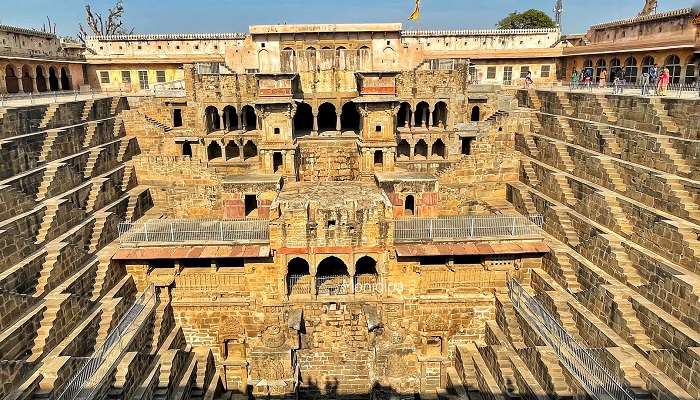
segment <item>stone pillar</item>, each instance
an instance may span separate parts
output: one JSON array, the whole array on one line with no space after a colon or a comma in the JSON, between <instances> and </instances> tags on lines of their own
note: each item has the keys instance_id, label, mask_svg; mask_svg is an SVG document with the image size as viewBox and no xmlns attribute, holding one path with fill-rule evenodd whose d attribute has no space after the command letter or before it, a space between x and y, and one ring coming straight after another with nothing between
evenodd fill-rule
<instances>
[{"instance_id":1,"label":"stone pillar","mask_svg":"<svg viewBox=\"0 0 700 400\"><path fill-rule=\"evenodd\" d=\"M32 80L32 92L38 92L37 82L37 78L35 73L34 75L31 76Z\"/></svg>"},{"instance_id":2,"label":"stone pillar","mask_svg":"<svg viewBox=\"0 0 700 400\"><path fill-rule=\"evenodd\" d=\"M5 68L4 66L0 66L0 93L4 94L7 93L6 80L5 72Z\"/></svg>"},{"instance_id":3,"label":"stone pillar","mask_svg":"<svg viewBox=\"0 0 700 400\"><path fill-rule=\"evenodd\" d=\"M237 122L237 127L240 131L242 128L242 121L241 114L239 113L236 114Z\"/></svg>"},{"instance_id":4,"label":"stone pillar","mask_svg":"<svg viewBox=\"0 0 700 400\"><path fill-rule=\"evenodd\" d=\"M18 92L20 94L24 92L23 85L23 75L21 73L17 74Z\"/></svg>"},{"instance_id":5,"label":"stone pillar","mask_svg":"<svg viewBox=\"0 0 700 400\"><path fill-rule=\"evenodd\" d=\"M409 145L409 159L412 160L414 159L415 145L414 143L413 145Z\"/></svg>"},{"instance_id":6,"label":"stone pillar","mask_svg":"<svg viewBox=\"0 0 700 400\"><path fill-rule=\"evenodd\" d=\"M410 126L411 114L410 107L406 107L404 128L408 128Z\"/></svg>"},{"instance_id":7,"label":"stone pillar","mask_svg":"<svg viewBox=\"0 0 700 400\"><path fill-rule=\"evenodd\" d=\"M428 108L425 108L423 111L423 113L421 121L421 127L426 127L426 123L428 118Z\"/></svg>"},{"instance_id":8,"label":"stone pillar","mask_svg":"<svg viewBox=\"0 0 700 400\"><path fill-rule=\"evenodd\" d=\"M238 142L239 148L239 159L240 161L244 161L243 142L243 140L239 140Z\"/></svg>"},{"instance_id":9,"label":"stone pillar","mask_svg":"<svg viewBox=\"0 0 700 400\"><path fill-rule=\"evenodd\" d=\"M219 116L220 130L225 130L224 120L224 114L223 110Z\"/></svg>"},{"instance_id":10,"label":"stone pillar","mask_svg":"<svg viewBox=\"0 0 700 400\"><path fill-rule=\"evenodd\" d=\"M60 69L57 69L56 71L57 76L55 77L57 78L58 90L63 90L63 85L61 77Z\"/></svg>"},{"instance_id":11,"label":"stone pillar","mask_svg":"<svg viewBox=\"0 0 700 400\"><path fill-rule=\"evenodd\" d=\"M337 114L336 131L341 131L341 115L339 114Z\"/></svg>"},{"instance_id":12,"label":"stone pillar","mask_svg":"<svg viewBox=\"0 0 700 400\"><path fill-rule=\"evenodd\" d=\"M242 117L244 116L241 114L239 114L240 125L241 129L245 131L246 129L246 119Z\"/></svg>"},{"instance_id":13,"label":"stone pillar","mask_svg":"<svg viewBox=\"0 0 700 400\"><path fill-rule=\"evenodd\" d=\"M432 126L432 110L428 108L427 111L427 127L429 130Z\"/></svg>"},{"instance_id":14,"label":"stone pillar","mask_svg":"<svg viewBox=\"0 0 700 400\"><path fill-rule=\"evenodd\" d=\"M312 114L313 116L313 123L312 134L313 136L317 136L318 134L318 114Z\"/></svg>"}]
</instances>

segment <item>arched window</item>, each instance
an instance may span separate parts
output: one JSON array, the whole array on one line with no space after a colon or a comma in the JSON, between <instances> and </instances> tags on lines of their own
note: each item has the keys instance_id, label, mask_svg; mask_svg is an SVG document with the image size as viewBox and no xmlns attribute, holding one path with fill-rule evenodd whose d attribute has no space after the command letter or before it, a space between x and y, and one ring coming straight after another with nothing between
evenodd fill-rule
<instances>
[{"instance_id":1,"label":"arched window","mask_svg":"<svg viewBox=\"0 0 700 400\"><path fill-rule=\"evenodd\" d=\"M337 129L337 117L336 110L334 105L330 103L324 103L319 107L318 118L318 128L320 132L327 131L333 131Z\"/></svg>"},{"instance_id":2,"label":"arched window","mask_svg":"<svg viewBox=\"0 0 700 400\"><path fill-rule=\"evenodd\" d=\"M242 116L243 130L249 131L257 129L257 116L253 107L249 105L247 105L242 108Z\"/></svg>"},{"instance_id":3,"label":"arched window","mask_svg":"<svg viewBox=\"0 0 700 400\"><path fill-rule=\"evenodd\" d=\"M355 103L351 101L344 104L342 108L341 115L341 131L352 131L359 132L360 128L360 115L358 111Z\"/></svg>"},{"instance_id":4,"label":"arched window","mask_svg":"<svg viewBox=\"0 0 700 400\"><path fill-rule=\"evenodd\" d=\"M45 76L43 68L41 66L37 66L36 69L35 74L36 78L37 90L40 92L44 92L48 90L46 82L46 76Z\"/></svg>"},{"instance_id":5,"label":"arched window","mask_svg":"<svg viewBox=\"0 0 700 400\"><path fill-rule=\"evenodd\" d=\"M207 157L208 161L212 161L220 159L222 156L222 152L221 147L218 142L214 141L212 141L207 147Z\"/></svg>"},{"instance_id":6,"label":"arched window","mask_svg":"<svg viewBox=\"0 0 700 400\"><path fill-rule=\"evenodd\" d=\"M298 294L303 295L311 293L311 289L312 279L308 262L302 258L296 257L289 262L287 266L287 283L288 295L294 295Z\"/></svg>"},{"instance_id":7,"label":"arched window","mask_svg":"<svg viewBox=\"0 0 700 400\"><path fill-rule=\"evenodd\" d=\"M620 59L616 58L613 58L610 62L610 80L614 79L614 77L621 73L622 70L621 63Z\"/></svg>"},{"instance_id":8,"label":"arched window","mask_svg":"<svg viewBox=\"0 0 700 400\"><path fill-rule=\"evenodd\" d=\"M297 104L297 108L293 119L294 129L294 137L299 137L309 135L313 127L313 115L312 108L309 104L301 102Z\"/></svg>"},{"instance_id":9,"label":"arched window","mask_svg":"<svg viewBox=\"0 0 700 400\"><path fill-rule=\"evenodd\" d=\"M383 158L384 158L382 150L376 150L374 153L374 164L375 166L379 166L383 165Z\"/></svg>"},{"instance_id":10,"label":"arched window","mask_svg":"<svg viewBox=\"0 0 700 400\"><path fill-rule=\"evenodd\" d=\"M359 50L359 69L362 70L370 70L371 68L371 52L370 48L366 46L362 46Z\"/></svg>"},{"instance_id":11,"label":"arched window","mask_svg":"<svg viewBox=\"0 0 700 400\"><path fill-rule=\"evenodd\" d=\"M61 70L61 78L60 76L62 88L64 90L71 90L71 84L70 80L69 75L65 67L62 67Z\"/></svg>"},{"instance_id":12,"label":"arched window","mask_svg":"<svg viewBox=\"0 0 700 400\"><path fill-rule=\"evenodd\" d=\"M237 113L235 107L229 105L224 107L223 111L224 121L224 129L228 131L238 130L238 118Z\"/></svg>"},{"instance_id":13,"label":"arched window","mask_svg":"<svg viewBox=\"0 0 700 400\"><path fill-rule=\"evenodd\" d=\"M690 85L697 83L697 76L699 71L700 55L696 53L690 58L686 66L686 69L684 83Z\"/></svg>"},{"instance_id":14,"label":"arched window","mask_svg":"<svg viewBox=\"0 0 700 400\"><path fill-rule=\"evenodd\" d=\"M229 141L226 146L225 149L226 160L240 159L240 149L236 142L234 141Z\"/></svg>"},{"instance_id":15,"label":"arched window","mask_svg":"<svg viewBox=\"0 0 700 400\"><path fill-rule=\"evenodd\" d=\"M472 122L476 122L480 121L480 110L479 106L473 106L471 110L471 114L470 119Z\"/></svg>"},{"instance_id":16,"label":"arched window","mask_svg":"<svg viewBox=\"0 0 700 400\"><path fill-rule=\"evenodd\" d=\"M397 117L397 128L408 128L411 124L411 107L409 103L403 102L400 106Z\"/></svg>"},{"instance_id":17,"label":"arched window","mask_svg":"<svg viewBox=\"0 0 700 400\"><path fill-rule=\"evenodd\" d=\"M442 140L438 139L433 143L432 148L431 155L435 157L446 158L446 155L445 146Z\"/></svg>"},{"instance_id":18,"label":"arched window","mask_svg":"<svg viewBox=\"0 0 700 400\"><path fill-rule=\"evenodd\" d=\"M655 61L653 57L649 56L645 56L642 60L642 71L641 69L642 74L647 73L649 73L649 69L655 64Z\"/></svg>"},{"instance_id":19,"label":"arched window","mask_svg":"<svg viewBox=\"0 0 700 400\"><path fill-rule=\"evenodd\" d=\"M22 78L23 91L26 93L31 93L33 90L33 86L31 74L30 69L26 64L22 68Z\"/></svg>"},{"instance_id":20,"label":"arched window","mask_svg":"<svg viewBox=\"0 0 700 400\"><path fill-rule=\"evenodd\" d=\"M257 157L258 153L257 147L253 141L249 140L248 140L244 146L243 149L243 154L244 160L247 160L254 157Z\"/></svg>"},{"instance_id":21,"label":"arched window","mask_svg":"<svg viewBox=\"0 0 700 400\"><path fill-rule=\"evenodd\" d=\"M16 72L14 67L8 64L5 68L5 82L8 93L13 94L19 92L19 80Z\"/></svg>"},{"instance_id":22,"label":"arched window","mask_svg":"<svg viewBox=\"0 0 700 400\"><path fill-rule=\"evenodd\" d=\"M305 56L304 65L306 71L315 71L317 68L317 49L314 47L308 47L305 52Z\"/></svg>"},{"instance_id":23,"label":"arched window","mask_svg":"<svg viewBox=\"0 0 700 400\"><path fill-rule=\"evenodd\" d=\"M427 102L419 102L416 107L415 118L415 122L414 126L419 127L426 127L428 122L428 118L429 106Z\"/></svg>"},{"instance_id":24,"label":"arched window","mask_svg":"<svg viewBox=\"0 0 700 400\"><path fill-rule=\"evenodd\" d=\"M414 153L414 157L420 157L427 158L428 150L427 143L422 139L421 139L416 143Z\"/></svg>"},{"instance_id":25,"label":"arched window","mask_svg":"<svg viewBox=\"0 0 700 400\"><path fill-rule=\"evenodd\" d=\"M372 293L377 289L376 286L378 275L376 267L376 261L372 258L368 256L363 256L355 262L355 293L363 293L367 294Z\"/></svg>"},{"instance_id":26,"label":"arched window","mask_svg":"<svg viewBox=\"0 0 700 400\"><path fill-rule=\"evenodd\" d=\"M281 65L281 72L292 72L296 70L295 65L296 59L295 55L295 51L289 47L285 47L281 52L281 57L280 61Z\"/></svg>"},{"instance_id":27,"label":"arched window","mask_svg":"<svg viewBox=\"0 0 700 400\"><path fill-rule=\"evenodd\" d=\"M595 73L596 81L598 81L601 76L602 72L607 69L606 65L607 65L605 60L601 58L596 61L596 68Z\"/></svg>"},{"instance_id":28,"label":"arched window","mask_svg":"<svg viewBox=\"0 0 700 400\"><path fill-rule=\"evenodd\" d=\"M316 278L317 293L320 295L330 295L347 294L348 292L350 282L348 270L346 265L340 258L333 256L331 256L323 260L318 266Z\"/></svg>"},{"instance_id":29,"label":"arched window","mask_svg":"<svg viewBox=\"0 0 700 400\"><path fill-rule=\"evenodd\" d=\"M283 156L281 152L274 152L273 155L273 172L278 172L283 165Z\"/></svg>"},{"instance_id":30,"label":"arched window","mask_svg":"<svg viewBox=\"0 0 700 400\"><path fill-rule=\"evenodd\" d=\"M270 54L266 49L263 49L259 51L258 56L258 61L259 71L262 72L272 72L272 64Z\"/></svg>"},{"instance_id":31,"label":"arched window","mask_svg":"<svg viewBox=\"0 0 700 400\"><path fill-rule=\"evenodd\" d=\"M637 81L638 71L637 62L636 58L632 57L628 57L625 61L625 78L626 82L631 83L636 83Z\"/></svg>"},{"instance_id":32,"label":"arched window","mask_svg":"<svg viewBox=\"0 0 700 400\"><path fill-rule=\"evenodd\" d=\"M665 62L665 66L669 71L670 78L670 82L675 84L680 83L681 73L680 57L676 55L671 55L666 58Z\"/></svg>"},{"instance_id":33,"label":"arched window","mask_svg":"<svg viewBox=\"0 0 700 400\"><path fill-rule=\"evenodd\" d=\"M407 140L403 139L399 142L399 143L397 147L397 158L400 159L408 159L410 156L410 146Z\"/></svg>"},{"instance_id":34,"label":"arched window","mask_svg":"<svg viewBox=\"0 0 700 400\"><path fill-rule=\"evenodd\" d=\"M51 91L58 91L59 89L59 81L57 73L54 67L53 66L49 68L49 87Z\"/></svg>"},{"instance_id":35,"label":"arched window","mask_svg":"<svg viewBox=\"0 0 700 400\"><path fill-rule=\"evenodd\" d=\"M433 127L447 128L447 104L441 101L436 103L435 108L433 112Z\"/></svg>"},{"instance_id":36,"label":"arched window","mask_svg":"<svg viewBox=\"0 0 700 400\"><path fill-rule=\"evenodd\" d=\"M415 215L415 199L413 195L407 195L405 199L404 206L404 211L406 215L410 215L411 216Z\"/></svg>"},{"instance_id":37,"label":"arched window","mask_svg":"<svg viewBox=\"0 0 700 400\"><path fill-rule=\"evenodd\" d=\"M220 124L220 120L218 110L215 106L208 106L205 110L205 120L207 132L208 133L221 129Z\"/></svg>"},{"instance_id":38,"label":"arched window","mask_svg":"<svg viewBox=\"0 0 700 400\"><path fill-rule=\"evenodd\" d=\"M336 52L337 66L339 70L346 70L348 66L347 59L347 52L345 47L341 46L337 47Z\"/></svg>"}]
</instances>

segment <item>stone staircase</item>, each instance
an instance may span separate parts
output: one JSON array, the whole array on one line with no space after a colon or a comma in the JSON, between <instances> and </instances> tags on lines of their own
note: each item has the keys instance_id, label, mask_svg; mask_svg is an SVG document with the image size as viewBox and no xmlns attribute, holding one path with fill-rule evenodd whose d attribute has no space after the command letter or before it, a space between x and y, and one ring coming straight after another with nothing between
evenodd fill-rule
<instances>
[{"instance_id":1,"label":"stone staircase","mask_svg":"<svg viewBox=\"0 0 700 400\"><path fill-rule=\"evenodd\" d=\"M92 253L96 252L98 250L103 231L106 226L108 219L112 213L108 212L96 212L94 215L95 221L93 230L90 241L89 248L89 252Z\"/></svg>"},{"instance_id":2,"label":"stone staircase","mask_svg":"<svg viewBox=\"0 0 700 400\"><path fill-rule=\"evenodd\" d=\"M108 178L94 178L92 181L90 190L86 204L86 212L89 213L95 211L98 198L102 191L105 182L109 180Z\"/></svg>"},{"instance_id":3,"label":"stone staircase","mask_svg":"<svg viewBox=\"0 0 700 400\"><path fill-rule=\"evenodd\" d=\"M616 166L614 161L608 157L604 156L599 156L597 157L600 161L600 164L612 185L613 189L619 193L623 194L627 192L627 186L621 176L617 170Z\"/></svg>"},{"instance_id":4,"label":"stone staircase","mask_svg":"<svg viewBox=\"0 0 700 400\"><path fill-rule=\"evenodd\" d=\"M44 310L31 352L31 355L27 361L32 362L39 360L46 350L46 344L55 322L60 313L60 310L63 302L68 300L71 294L55 294L45 299L46 310Z\"/></svg>"},{"instance_id":5,"label":"stone staircase","mask_svg":"<svg viewBox=\"0 0 700 400\"><path fill-rule=\"evenodd\" d=\"M59 242L52 242L45 246L47 253L46 257L42 265L41 271L36 285L35 296L42 296L46 291L47 286L51 273L55 266L61 253L68 245L67 243Z\"/></svg>"},{"instance_id":6,"label":"stone staircase","mask_svg":"<svg viewBox=\"0 0 700 400\"><path fill-rule=\"evenodd\" d=\"M625 282L634 287L638 287L644 285L644 279L639 274L632 261L625 250L619 238L611 234L602 235L607 241L610 247L610 251L613 255L617 263L619 269L615 275L622 281Z\"/></svg>"},{"instance_id":7,"label":"stone staircase","mask_svg":"<svg viewBox=\"0 0 700 400\"><path fill-rule=\"evenodd\" d=\"M40 227L36 236L35 244L39 244L43 243L46 239L50 230L57 213L61 205L67 201L67 199L50 199L43 202L46 208Z\"/></svg>"},{"instance_id":8,"label":"stone staircase","mask_svg":"<svg viewBox=\"0 0 700 400\"><path fill-rule=\"evenodd\" d=\"M95 147L90 149L88 159L83 174L86 179L88 179L92 177L95 167L100 156L105 149L101 147Z\"/></svg>"},{"instance_id":9,"label":"stone staircase","mask_svg":"<svg viewBox=\"0 0 700 400\"><path fill-rule=\"evenodd\" d=\"M553 143L553 144L556 149L559 160L562 165L558 167L564 171L564 172L573 173L575 169L575 165L568 151L566 143L559 141Z\"/></svg>"},{"instance_id":10,"label":"stone staircase","mask_svg":"<svg viewBox=\"0 0 700 400\"><path fill-rule=\"evenodd\" d=\"M143 113L140 113L148 123L149 123L155 127L165 132L168 132L173 130L173 128Z\"/></svg>"},{"instance_id":11,"label":"stone staircase","mask_svg":"<svg viewBox=\"0 0 700 400\"><path fill-rule=\"evenodd\" d=\"M657 136L656 140L660 148L660 152L664 153L670 158L674 165L677 171L686 175L690 175L693 170L689 163L685 159L674 147L670 139L665 137Z\"/></svg>"},{"instance_id":12,"label":"stone staircase","mask_svg":"<svg viewBox=\"0 0 700 400\"><path fill-rule=\"evenodd\" d=\"M654 124L660 127L659 133L666 135L675 136L680 136L680 128L670 116L662 103L660 98L652 97L648 99L651 107L655 113L654 120Z\"/></svg>"},{"instance_id":13,"label":"stone staircase","mask_svg":"<svg viewBox=\"0 0 700 400\"><path fill-rule=\"evenodd\" d=\"M612 156L621 157L622 151L616 136L608 126L598 125L597 127L599 135L603 139Z\"/></svg>"},{"instance_id":14,"label":"stone staircase","mask_svg":"<svg viewBox=\"0 0 700 400\"><path fill-rule=\"evenodd\" d=\"M94 101L93 99L87 99L89 100L85 100L83 111L80 120L84 122L90 120L92 109L93 109Z\"/></svg>"},{"instance_id":15,"label":"stone staircase","mask_svg":"<svg viewBox=\"0 0 700 400\"><path fill-rule=\"evenodd\" d=\"M602 111L602 121L610 125L616 125L619 119L617 114L613 108L610 104L609 101L605 95L600 94L595 96L598 103Z\"/></svg>"},{"instance_id":16,"label":"stone staircase","mask_svg":"<svg viewBox=\"0 0 700 400\"><path fill-rule=\"evenodd\" d=\"M563 202L569 206L573 207L577 204L577 200L572 190L568 180L566 174L562 173L553 173L552 175L557 182L563 197Z\"/></svg>"},{"instance_id":17,"label":"stone staircase","mask_svg":"<svg viewBox=\"0 0 700 400\"><path fill-rule=\"evenodd\" d=\"M569 116L573 116L574 114L574 109L570 102L568 98L567 94L568 93L556 91L555 94L562 109L564 115Z\"/></svg>"},{"instance_id":18,"label":"stone staircase","mask_svg":"<svg viewBox=\"0 0 700 400\"><path fill-rule=\"evenodd\" d=\"M536 90L532 89L528 89L527 91L528 93L528 97L530 101L530 107L540 112L542 108L542 104L540 100Z\"/></svg>"},{"instance_id":19,"label":"stone staircase","mask_svg":"<svg viewBox=\"0 0 700 400\"><path fill-rule=\"evenodd\" d=\"M700 207L693 197L689 193L685 188L681 180L677 177L673 175L668 174L663 176L666 181L666 185L670 190L674 197L678 199L681 206L688 214L688 218L698 222L700 222Z\"/></svg>"},{"instance_id":20,"label":"stone staircase","mask_svg":"<svg viewBox=\"0 0 700 400\"><path fill-rule=\"evenodd\" d=\"M134 138L133 136L128 136L130 137L124 137L120 140L120 144L119 146L117 160L120 162L125 162L126 154L126 152L131 142Z\"/></svg>"},{"instance_id":21,"label":"stone staircase","mask_svg":"<svg viewBox=\"0 0 700 400\"><path fill-rule=\"evenodd\" d=\"M567 207L556 206L552 208L556 214L566 239L566 242L570 247L575 248L581 244L580 239L578 233L573 226L573 224L569 216Z\"/></svg>"},{"instance_id":22,"label":"stone staircase","mask_svg":"<svg viewBox=\"0 0 700 400\"><path fill-rule=\"evenodd\" d=\"M92 302L98 300L102 295L103 288L105 288L105 281L109 272L112 256L118 247L118 243L111 243L104 247L97 253L98 265L95 280L91 297Z\"/></svg>"},{"instance_id":23,"label":"stone staircase","mask_svg":"<svg viewBox=\"0 0 700 400\"><path fill-rule=\"evenodd\" d=\"M46 162L49 160L49 156L52 150L53 145L56 139L61 131L57 129L54 129L46 131L46 137L43 142L41 151L38 158L38 162Z\"/></svg>"},{"instance_id":24,"label":"stone staircase","mask_svg":"<svg viewBox=\"0 0 700 400\"><path fill-rule=\"evenodd\" d=\"M613 217L613 221L624 235L630 237L634 232L634 226L630 222L626 214L619 204L620 201L618 197L608 191L601 191L597 193L605 198L608 207Z\"/></svg>"},{"instance_id":25,"label":"stone staircase","mask_svg":"<svg viewBox=\"0 0 700 400\"><path fill-rule=\"evenodd\" d=\"M550 246L553 250L550 256L554 258L559 268L559 273L565 281L563 286L569 291L573 293L578 293L581 289L580 283L578 283L576 271L571 263L571 258L568 253L570 250L559 244L550 243ZM576 237L578 240L578 235Z\"/></svg>"},{"instance_id":26,"label":"stone staircase","mask_svg":"<svg viewBox=\"0 0 700 400\"><path fill-rule=\"evenodd\" d=\"M621 315L626 327L629 332L629 341L640 350L645 353L652 348L653 348L651 340L647 335L645 329L641 324L631 303L630 304L628 289L624 288L619 288L609 287L608 289L613 296L618 311Z\"/></svg>"},{"instance_id":27,"label":"stone staircase","mask_svg":"<svg viewBox=\"0 0 700 400\"><path fill-rule=\"evenodd\" d=\"M86 148L91 147L91 144L96 132L97 132L97 123L93 122L88 122L85 126L85 136L82 144L83 148Z\"/></svg>"},{"instance_id":28,"label":"stone staircase","mask_svg":"<svg viewBox=\"0 0 700 400\"><path fill-rule=\"evenodd\" d=\"M38 127L41 131L41 129L45 129L49 125L58 109L59 105L58 103L54 103L49 105Z\"/></svg>"},{"instance_id":29,"label":"stone staircase","mask_svg":"<svg viewBox=\"0 0 700 400\"><path fill-rule=\"evenodd\" d=\"M531 163L527 160L521 160L521 165L523 169L525 177L528 181L527 183L532 187L536 188L540 183L536 173Z\"/></svg>"},{"instance_id":30,"label":"stone staircase","mask_svg":"<svg viewBox=\"0 0 700 400\"><path fill-rule=\"evenodd\" d=\"M65 166L65 163L54 162L54 163L47 164L46 168L45 168L41 183L38 189L36 196L36 200L39 201L44 200L46 197L50 186L54 179L59 168Z\"/></svg>"}]
</instances>

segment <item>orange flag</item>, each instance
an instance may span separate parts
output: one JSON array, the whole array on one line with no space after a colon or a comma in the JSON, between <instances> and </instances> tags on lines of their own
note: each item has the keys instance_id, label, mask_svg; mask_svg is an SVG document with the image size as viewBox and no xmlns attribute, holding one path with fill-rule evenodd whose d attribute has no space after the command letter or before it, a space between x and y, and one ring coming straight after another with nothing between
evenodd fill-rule
<instances>
[{"instance_id":1,"label":"orange flag","mask_svg":"<svg viewBox=\"0 0 700 400\"><path fill-rule=\"evenodd\" d=\"M412 13L407 20L416 21L419 19L420 15L420 1L422 0L416 0L415 7L414 11Z\"/></svg>"}]
</instances>

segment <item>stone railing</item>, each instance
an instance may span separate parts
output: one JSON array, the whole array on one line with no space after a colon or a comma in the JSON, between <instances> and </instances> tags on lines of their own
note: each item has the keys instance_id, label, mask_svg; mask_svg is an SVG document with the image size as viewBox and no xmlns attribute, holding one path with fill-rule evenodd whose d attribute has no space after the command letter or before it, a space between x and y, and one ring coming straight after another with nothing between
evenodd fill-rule
<instances>
[{"instance_id":1,"label":"stone railing","mask_svg":"<svg viewBox=\"0 0 700 400\"><path fill-rule=\"evenodd\" d=\"M532 237L542 237L541 229L543 222L543 216L538 214L528 216L514 215L468 216L454 216L430 218L409 218L397 220L395 224L395 242L449 241L485 239L523 238Z\"/></svg>"},{"instance_id":2,"label":"stone railing","mask_svg":"<svg viewBox=\"0 0 700 400\"><path fill-rule=\"evenodd\" d=\"M267 220L191 220L169 219L159 219L133 222L120 222L119 227L119 241L123 244L173 243L194 242L232 242L239 243L269 242L269 228Z\"/></svg>"}]
</instances>

